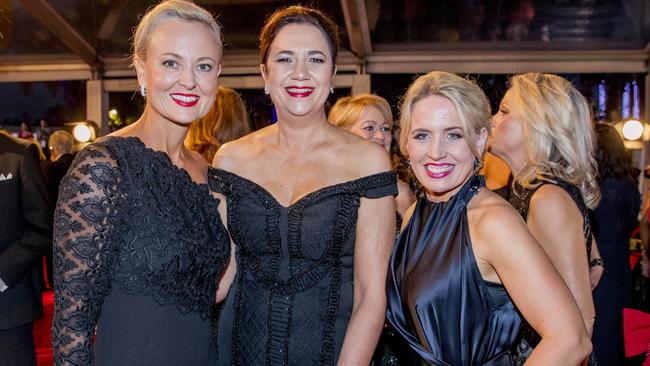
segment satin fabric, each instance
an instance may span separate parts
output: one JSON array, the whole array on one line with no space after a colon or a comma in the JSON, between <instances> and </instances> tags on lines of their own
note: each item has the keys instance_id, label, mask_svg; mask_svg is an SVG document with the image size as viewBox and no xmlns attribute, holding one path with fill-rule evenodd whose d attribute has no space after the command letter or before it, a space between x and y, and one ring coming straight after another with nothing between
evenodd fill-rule
<instances>
[{"instance_id":1,"label":"satin fabric","mask_svg":"<svg viewBox=\"0 0 650 366\"><path fill-rule=\"evenodd\" d=\"M467 203L484 185L483 177L473 176L461 188L458 193L446 202L432 202L423 197L417 202L413 215L399 239L390 261L387 288L388 303L387 318L394 328L407 342L423 365L473 365L508 366L514 364L510 350L516 342L522 321L510 299L498 306L491 296L487 285L482 278L473 254L467 219Z\"/></svg>"}]
</instances>

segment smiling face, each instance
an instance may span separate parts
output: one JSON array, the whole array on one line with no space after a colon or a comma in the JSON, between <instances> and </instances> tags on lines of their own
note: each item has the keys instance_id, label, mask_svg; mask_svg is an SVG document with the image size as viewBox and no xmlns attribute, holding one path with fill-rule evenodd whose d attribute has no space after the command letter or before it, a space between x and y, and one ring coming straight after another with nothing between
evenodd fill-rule
<instances>
[{"instance_id":1,"label":"smiling face","mask_svg":"<svg viewBox=\"0 0 650 366\"><path fill-rule=\"evenodd\" d=\"M429 200L436 201L446 201L457 192L474 171L474 164L475 156L468 144L472 143L476 144L477 150L482 153L487 137L487 130L482 130L476 142L467 141L461 122L453 103L446 98L434 95L430 95L414 103L412 107L411 122L406 144L406 148L415 176L422 185Z\"/></svg>"},{"instance_id":2,"label":"smiling face","mask_svg":"<svg viewBox=\"0 0 650 366\"><path fill-rule=\"evenodd\" d=\"M512 90L509 90L505 95L499 107L499 111L494 115L491 121L493 128L493 132L490 141L490 151L498 157L507 162L512 171L518 171L525 161L526 149L526 138L524 132L524 122L520 119L521 114L516 104Z\"/></svg>"},{"instance_id":3,"label":"smiling face","mask_svg":"<svg viewBox=\"0 0 650 366\"><path fill-rule=\"evenodd\" d=\"M261 66L262 74L278 113L279 119L282 119L282 115L288 115L300 117L324 115L324 105L328 96L333 76L333 59L326 38L318 28L310 24L292 23L281 28L270 45L266 64Z\"/></svg>"},{"instance_id":4,"label":"smiling face","mask_svg":"<svg viewBox=\"0 0 650 366\"><path fill-rule=\"evenodd\" d=\"M388 122L377 108L373 106L366 106L359 117L348 129L350 132L383 146L386 151L389 152L392 140L392 131Z\"/></svg>"},{"instance_id":5,"label":"smiling face","mask_svg":"<svg viewBox=\"0 0 650 366\"><path fill-rule=\"evenodd\" d=\"M212 106L215 99L221 59L221 48L214 35L207 26L199 23L176 20L168 20L159 25L151 34L145 60L134 59L139 83L147 88L147 106L158 116L177 124L188 124L206 114Z\"/></svg>"}]
</instances>

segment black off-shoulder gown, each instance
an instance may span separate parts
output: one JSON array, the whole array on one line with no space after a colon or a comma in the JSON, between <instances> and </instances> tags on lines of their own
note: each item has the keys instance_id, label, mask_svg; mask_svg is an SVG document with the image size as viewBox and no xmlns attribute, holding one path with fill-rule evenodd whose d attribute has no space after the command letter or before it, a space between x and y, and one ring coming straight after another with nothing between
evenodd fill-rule
<instances>
[{"instance_id":1,"label":"black off-shoulder gown","mask_svg":"<svg viewBox=\"0 0 650 366\"><path fill-rule=\"evenodd\" d=\"M381 173L319 189L287 207L281 206L270 193L256 183L224 170L210 169L209 178L212 190L221 192L227 197L228 227L237 249L237 273L224 304L219 320L217 340L218 365L336 365L352 310L353 300L353 270L357 215L361 198L376 198L397 194L396 179L393 172Z\"/></svg>"},{"instance_id":2,"label":"black off-shoulder gown","mask_svg":"<svg viewBox=\"0 0 650 366\"><path fill-rule=\"evenodd\" d=\"M174 166L166 154L148 148L136 137L107 137L83 149L77 156L61 185L54 230L55 302L52 337L55 365L204 365L208 363L212 338L210 315L215 296L217 282L229 255L229 238L217 212L218 201L210 194L208 184L195 184L187 172Z\"/></svg>"}]
</instances>

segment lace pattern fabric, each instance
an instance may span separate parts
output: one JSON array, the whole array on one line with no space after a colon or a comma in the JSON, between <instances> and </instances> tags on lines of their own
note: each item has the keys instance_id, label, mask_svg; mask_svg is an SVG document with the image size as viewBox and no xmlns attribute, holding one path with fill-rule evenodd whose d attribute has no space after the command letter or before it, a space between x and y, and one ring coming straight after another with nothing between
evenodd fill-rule
<instances>
[{"instance_id":1,"label":"lace pattern fabric","mask_svg":"<svg viewBox=\"0 0 650 366\"><path fill-rule=\"evenodd\" d=\"M208 186L194 183L187 172L174 166L166 154L149 149L137 138L107 137L80 152L61 184L60 196L55 215L54 241L55 245L55 311L52 334L55 365L92 365L95 358L92 339L105 300L117 285L126 294L152 297L159 306L172 305L182 314L197 313L203 319L208 319L214 299L217 281L229 254L229 239L220 221L217 209L218 201L210 194ZM134 333L124 337L137 337Z\"/></svg>"}]
</instances>

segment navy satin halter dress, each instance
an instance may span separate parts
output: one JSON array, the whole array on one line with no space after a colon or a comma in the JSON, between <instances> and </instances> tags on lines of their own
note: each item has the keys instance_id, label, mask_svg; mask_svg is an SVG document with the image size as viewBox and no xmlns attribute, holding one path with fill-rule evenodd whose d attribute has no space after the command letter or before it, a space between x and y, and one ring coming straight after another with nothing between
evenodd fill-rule
<instances>
[{"instance_id":1,"label":"navy satin halter dress","mask_svg":"<svg viewBox=\"0 0 650 366\"><path fill-rule=\"evenodd\" d=\"M482 278L472 250L467 217L467 204L485 183L480 176L472 176L461 188L458 193L446 202L432 202L423 197L417 202L413 215L398 241L391 258L387 286L388 303L387 318L394 328L407 342L421 365L473 365L508 366L513 365L512 353L522 322L503 286L486 282Z\"/></svg>"}]
</instances>

